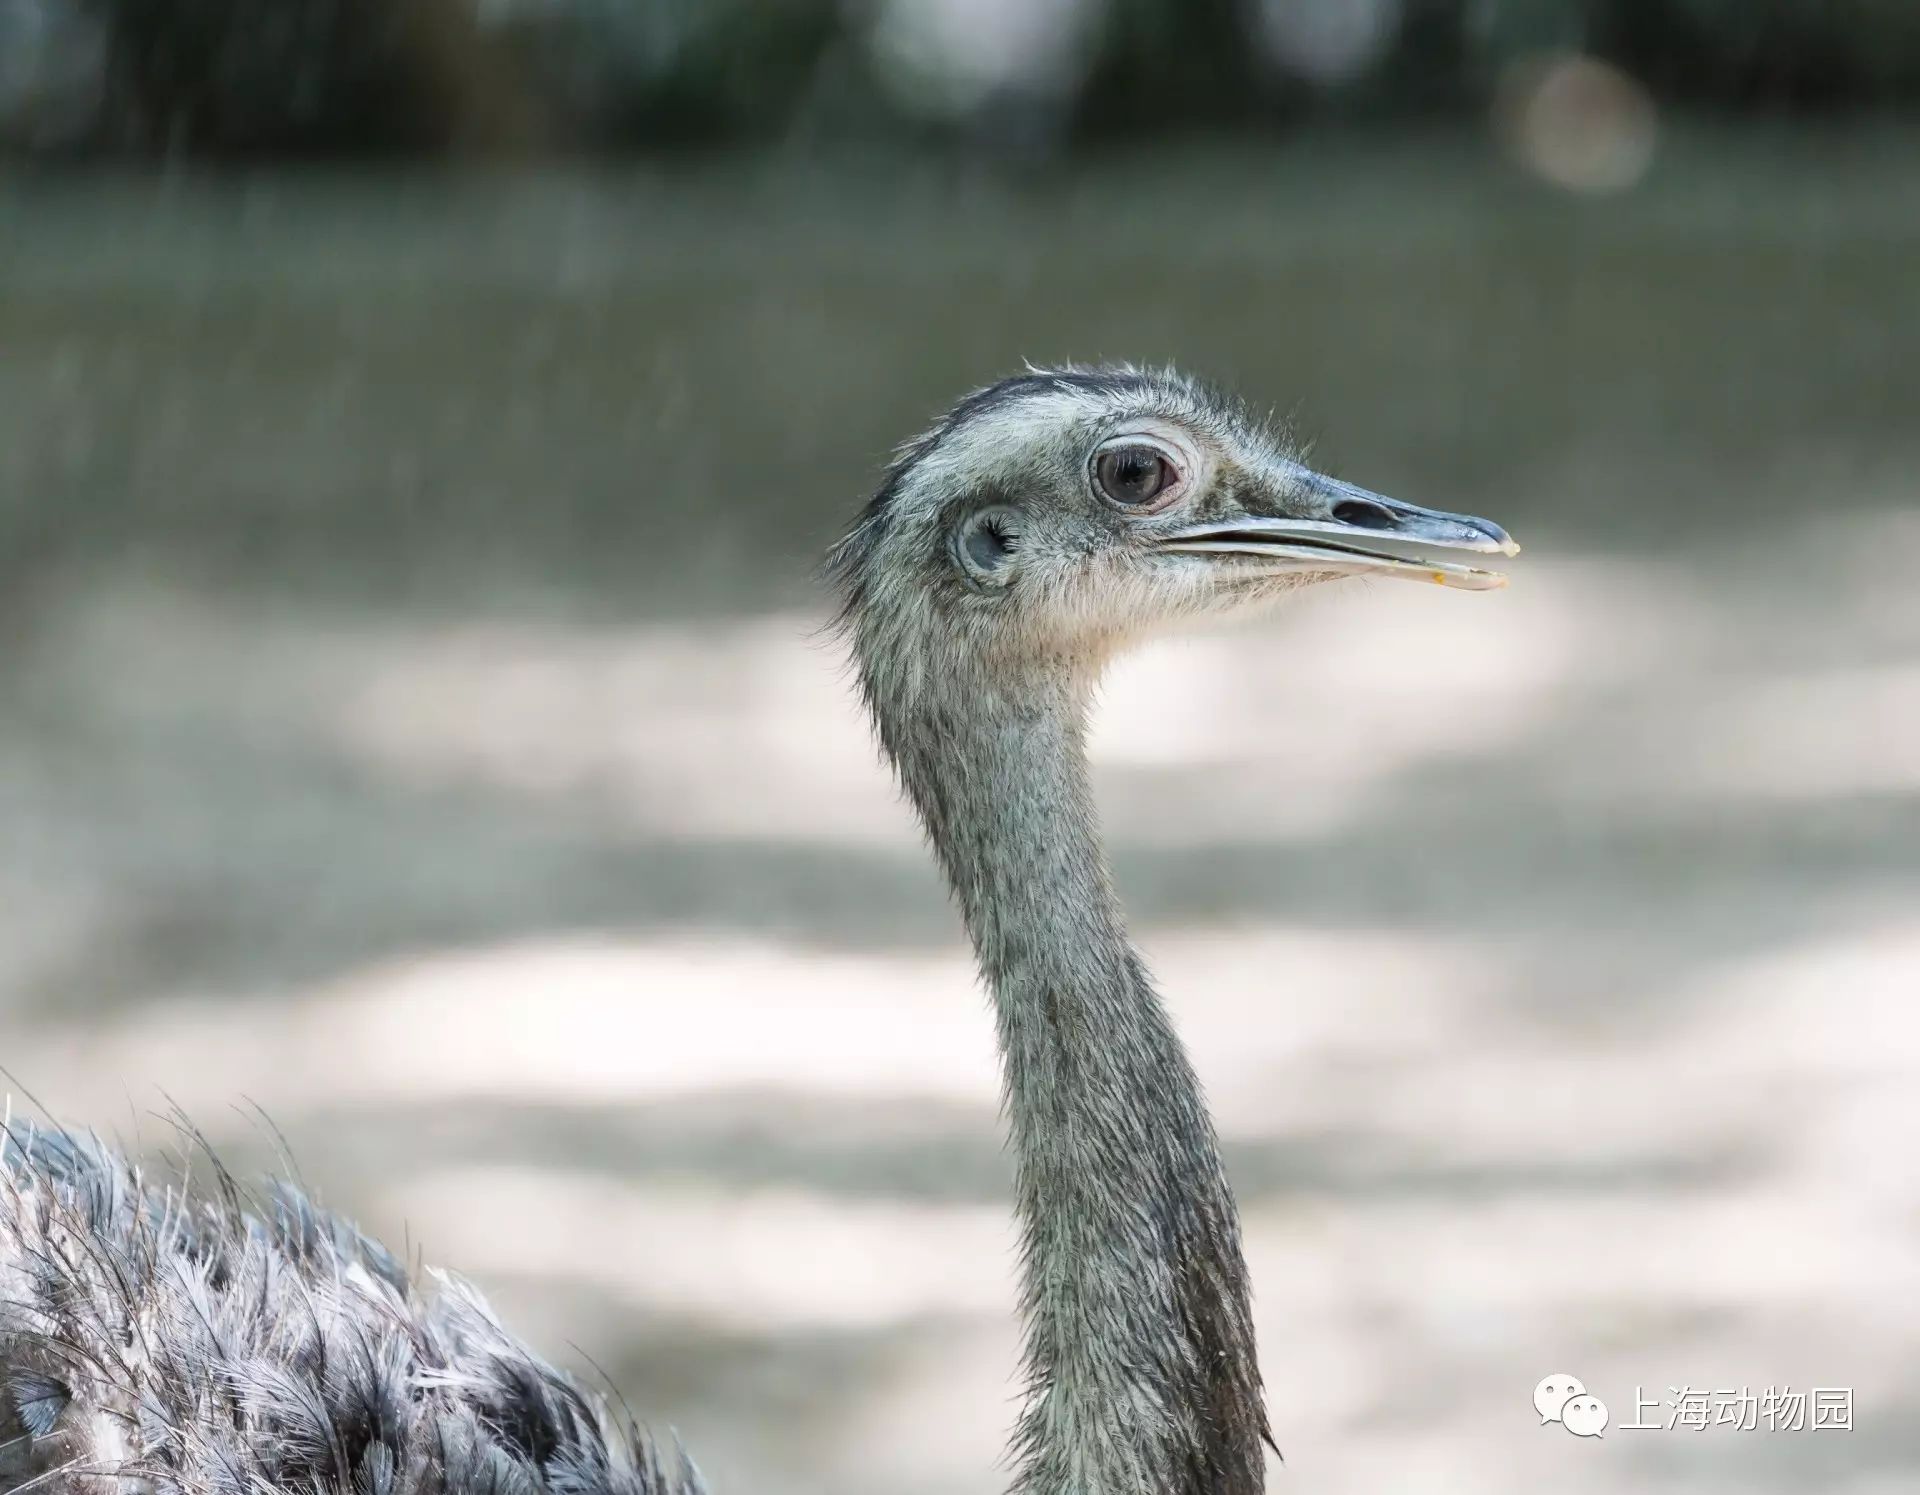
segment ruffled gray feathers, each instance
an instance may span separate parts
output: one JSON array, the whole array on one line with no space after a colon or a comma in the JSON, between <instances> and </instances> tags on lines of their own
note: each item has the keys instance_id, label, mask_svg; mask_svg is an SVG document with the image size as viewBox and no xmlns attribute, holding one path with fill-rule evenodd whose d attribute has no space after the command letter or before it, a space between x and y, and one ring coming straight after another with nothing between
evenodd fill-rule
<instances>
[{"instance_id":1,"label":"ruffled gray feathers","mask_svg":"<svg viewBox=\"0 0 1920 1495\"><path fill-rule=\"evenodd\" d=\"M28 1132L17 1124L0 1147L0 1495L276 1495L280 1492L339 1492L354 1495L705 1495L698 1474L677 1448L664 1450L508 1333L472 1286L436 1270L412 1277L385 1249L281 1183L252 1200L214 1163L212 1186L199 1195L150 1185L133 1165L88 1136Z\"/></svg>"}]
</instances>

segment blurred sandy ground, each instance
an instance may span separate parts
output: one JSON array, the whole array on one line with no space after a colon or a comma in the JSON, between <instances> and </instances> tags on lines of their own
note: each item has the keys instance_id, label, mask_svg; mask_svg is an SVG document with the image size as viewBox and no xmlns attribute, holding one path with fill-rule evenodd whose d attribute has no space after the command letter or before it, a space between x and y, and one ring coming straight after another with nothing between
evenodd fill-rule
<instances>
[{"instance_id":1,"label":"blurred sandy ground","mask_svg":"<svg viewBox=\"0 0 1920 1495\"><path fill-rule=\"evenodd\" d=\"M1173 355L1305 411L1346 476L1508 522L1530 548L1507 594L1346 583L1253 628L1160 643L1116 673L1097 730L1100 786L1132 915L1214 1098L1247 1219L1264 1355L1291 1491L1895 1492L1920 1465L1920 1017L1920 511L1912 405L1920 215L1909 141L1683 142L1637 194L1571 206L1459 148L1280 160L1156 160L1147 199L1122 165L1024 194L964 180L894 189L580 178L507 184L12 185L0 297L0 470L12 533L0 698L0 1060L60 1113L165 1148L167 1096L247 1167L274 1161L248 1102L272 1113L311 1187L388 1238L477 1277L531 1340L568 1364L601 1363L645 1418L680 1431L720 1492L973 1495L997 1489L1016 1345L990 1027L951 913L822 644L807 569L885 450L947 397L1030 356ZM1629 1420L1635 1389L1852 1386L1853 1432L1611 1432L1596 1445L1535 1424L1531 1387L1567 1370Z\"/></svg>"}]
</instances>

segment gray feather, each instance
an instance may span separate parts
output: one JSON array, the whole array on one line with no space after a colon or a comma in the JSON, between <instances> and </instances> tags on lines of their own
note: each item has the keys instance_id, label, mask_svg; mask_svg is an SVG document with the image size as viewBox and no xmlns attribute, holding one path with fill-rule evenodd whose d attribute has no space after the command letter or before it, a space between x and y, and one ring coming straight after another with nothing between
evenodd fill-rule
<instances>
[{"instance_id":1,"label":"gray feather","mask_svg":"<svg viewBox=\"0 0 1920 1495\"><path fill-rule=\"evenodd\" d=\"M383 1248L282 1184L256 1212L223 1170L204 1196L149 1184L134 1166L89 1136L15 1129L0 1147L0 1495L29 1489L54 1495L136 1490L145 1495L477 1495L705 1495L698 1474L677 1448L664 1450L509 1334L473 1288L444 1273L411 1278Z\"/></svg>"}]
</instances>

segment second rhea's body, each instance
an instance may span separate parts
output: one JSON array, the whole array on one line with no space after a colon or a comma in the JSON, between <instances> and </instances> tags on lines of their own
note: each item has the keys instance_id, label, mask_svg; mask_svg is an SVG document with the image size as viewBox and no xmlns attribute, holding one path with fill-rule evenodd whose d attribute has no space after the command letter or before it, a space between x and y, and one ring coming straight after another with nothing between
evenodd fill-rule
<instances>
[{"instance_id":1,"label":"second rhea's body","mask_svg":"<svg viewBox=\"0 0 1920 1495\"><path fill-rule=\"evenodd\" d=\"M1083 752L1090 699L1104 665L1127 643L1188 619L1261 605L1305 583L1350 574L1398 575L1484 590L1501 582L1482 562L1515 549L1497 525L1393 501L1314 474L1237 402L1177 374L1102 368L1033 371L972 394L903 451L830 562L866 704L956 896L996 1010L1020 1216L1027 1395L1014 1438L1017 1495L1255 1495L1264 1488L1268 1434L1236 1211L1199 1083L1124 925L1099 842ZM692 1470L657 1454L495 1325L468 1290L429 1290L350 1229L291 1206L254 1220L230 1201L193 1208L127 1188L124 1164L67 1141L37 1154L16 1144L0 1175L0 1489L104 1490L98 1476L135 1477L160 1495L357 1488L389 1495L507 1491L665 1495L702 1489ZM128 1323L171 1337L158 1354L129 1349Z\"/></svg>"}]
</instances>

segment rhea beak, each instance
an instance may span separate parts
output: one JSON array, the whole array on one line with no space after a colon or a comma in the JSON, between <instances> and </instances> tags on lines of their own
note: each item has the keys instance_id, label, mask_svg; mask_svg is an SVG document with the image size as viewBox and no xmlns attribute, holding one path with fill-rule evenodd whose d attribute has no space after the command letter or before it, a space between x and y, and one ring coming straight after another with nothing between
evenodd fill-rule
<instances>
[{"instance_id":1,"label":"rhea beak","mask_svg":"<svg viewBox=\"0 0 1920 1495\"><path fill-rule=\"evenodd\" d=\"M1506 586L1506 575L1474 563L1486 555L1514 556L1520 548L1500 526L1482 518L1428 509L1386 497L1299 467L1284 473L1288 504L1325 517L1297 518L1247 512L1167 532L1157 538L1156 549L1171 553L1219 556L1244 571L1306 571L1399 576L1469 590L1491 590Z\"/></svg>"}]
</instances>

